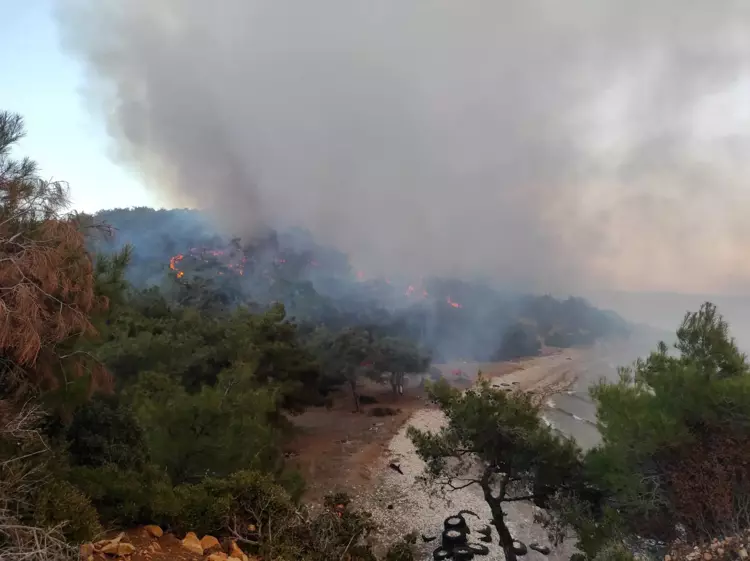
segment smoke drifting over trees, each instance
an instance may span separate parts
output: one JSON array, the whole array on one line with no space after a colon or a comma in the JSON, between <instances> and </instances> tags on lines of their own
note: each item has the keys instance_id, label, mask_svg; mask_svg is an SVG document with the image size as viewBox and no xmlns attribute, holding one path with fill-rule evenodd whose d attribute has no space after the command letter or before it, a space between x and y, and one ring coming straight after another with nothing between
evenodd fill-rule
<instances>
[{"instance_id":1,"label":"smoke drifting over trees","mask_svg":"<svg viewBox=\"0 0 750 561\"><path fill-rule=\"evenodd\" d=\"M398 270L409 274L482 275L529 290L584 291L591 288L730 290L750 279L750 263L740 257L750 229L745 220L750 204L740 189L745 166L738 160L748 138L737 132L748 124L721 113L732 105L728 90L739 87L750 49L750 5L746 1L636 0L507 1L323 0L304 2L225 0L220 7L196 0L62 0L59 15L70 47L90 69L89 93L106 115L122 161L138 167L167 204L208 207L232 233L245 236L260 228L298 226L310 229L319 241L339 247L375 274Z\"/></svg>"}]
</instances>

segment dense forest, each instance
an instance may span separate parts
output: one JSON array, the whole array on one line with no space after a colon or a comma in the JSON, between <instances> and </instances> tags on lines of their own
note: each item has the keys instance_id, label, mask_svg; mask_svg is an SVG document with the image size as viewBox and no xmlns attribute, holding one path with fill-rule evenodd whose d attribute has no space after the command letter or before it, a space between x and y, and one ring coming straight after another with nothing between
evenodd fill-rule
<instances>
[{"instance_id":1,"label":"dense forest","mask_svg":"<svg viewBox=\"0 0 750 561\"><path fill-rule=\"evenodd\" d=\"M116 210L89 216L68 212L66 185L41 180L32 161L12 159L10 150L23 135L23 120L6 112L0 115L0 498L0 559L71 559L78 556L77 545L100 536L103 530L152 523L180 535L190 531L234 538L249 553L267 559L371 561L376 558L364 538L376 531L367 515L343 496L330 496L321 510L301 503L305 482L286 462L281 448L294 429L289 420L305 409L321 405L337 389L349 390L358 408L358 384L364 377L397 388L404 375L426 371L431 361L459 358L500 359L536 354L542 346L585 345L602 336L627 334L625 322L578 299L508 295L478 284L442 279L402 286L393 281L362 278L336 250L321 248L301 232L273 233L248 243L217 237L199 215L193 211ZM484 384L463 394L440 382L430 391L449 421L439 434L410 434L433 480L467 477L452 470L470 458L482 474L471 482L484 489L507 559L515 558L502 506L507 501L532 501L540 507L552 536L574 535L584 559L625 559L646 538L668 544L679 536L694 541L748 527L746 500L749 482L750 370L715 309L709 304L683 320L675 351L662 347L623 373L622 381L593 388L603 445L586 454L542 422L539 404L521 391L505 393ZM414 560L411 537L392 545L387 561Z\"/></svg>"}]
</instances>

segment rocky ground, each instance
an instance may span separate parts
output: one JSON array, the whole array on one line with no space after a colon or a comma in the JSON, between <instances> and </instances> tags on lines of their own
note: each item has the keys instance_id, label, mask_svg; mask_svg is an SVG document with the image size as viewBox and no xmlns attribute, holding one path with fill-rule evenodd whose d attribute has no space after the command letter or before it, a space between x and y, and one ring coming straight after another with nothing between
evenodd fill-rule
<instances>
[{"instance_id":1,"label":"rocky ground","mask_svg":"<svg viewBox=\"0 0 750 561\"><path fill-rule=\"evenodd\" d=\"M664 561L715 561L744 560L748 559L750 548L750 529L732 536L719 539L717 538L708 543L698 546L690 546L686 544L675 544L671 549L669 554L665 556Z\"/></svg>"},{"instance_id":2,"label":"rocky ground","mask_svg":"<svg viewBox=\"0 0 750 561\"><path fill-rule=\"evenodd\" d=\"M232 540L220 541L213 536L207 535L200 538L193 532L189 532L181 539L170 533L164 533L159 526L152 525L133 529L109 538L92 543L84 544L80 547L80 560L85 561L193 561L260 561L257 557L249 556Z\"/></svg>"}]
</instances>

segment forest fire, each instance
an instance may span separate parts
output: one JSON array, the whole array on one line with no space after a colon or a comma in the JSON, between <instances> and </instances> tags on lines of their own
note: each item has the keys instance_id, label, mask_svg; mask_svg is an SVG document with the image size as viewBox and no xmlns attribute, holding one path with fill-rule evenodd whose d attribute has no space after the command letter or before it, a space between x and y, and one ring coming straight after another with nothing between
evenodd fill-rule
<instances>
[{"instance_id":1,"label":"forest fire","mask_svg":"<svg viewBox=\"0 0 750 561\"><path fill-rule=\"evenodd\" d=\"M216 275L224 276L227 271L243 276L248 258L239 247L226 250L222 249L211 249L192 247L188 252L175 255L170 258L169 265L170 270L174 272L177 279L185 278L185 258L190 256L192 262L197 261L217 265ZM430 294L424 287L424 282L422 278L418 283L408 284L403 294L408 298L415 300L423 300L429 298ZM296 269L296 259L291 255L277 253L272 259L273 268L282 268L291 267ZM261 276L271 282L276 275L266 267L262 272ZM462 304L447 296L445 300L448 305L457 309L463 308ZM368 278L363 270L355 270L356 281L363 282ZM305 261L309 267L319 268L321 264L317 261L306 256ZM392 285L391 279L383 279L388 285ZM435 295L439 301L442 295ZM256 263L255 258L251 258L251 262Z\"/></svg>"},{"instance_id":2,"label":"forest fire","mask_svg":"<svg viewBox=\"0 0 750 561\"><path fill-rule=\"evenodd\" d=\"M169 266L171 270L176 271L177 278L181 278L184 274L184 273L178 269L176 263L184 259L184 255L179 254L170 258L170 262Z\"/></svg>"},{"instance_id":3,"label":"forest fire","mask_svg":"<svg viewBox=\"0 0 750 561\"><path fill-rule=\"evenodd\" d=\"M218 258L227 255L226 251L222 250L199 248L191 248L189 254L192 258L200 260L204 262L209 262L208 256ZM178 265L185 259L185 254L178 254L170 258L169 268L175 272L177 278L183 278L185 273ZM239 261L224 263L225 267L237 274L244 275L244 267L247 261L246 256L242 255ZM223 271L219 271L217 275L223 275Z\"/></svg>"},{"instance_id":4,"label":"forest fire","mask_svg":"<svg viewBox=\"0 0 750 561\"><path fill-rule=\"evenodd\" d=\"M457 302L453 301L449 295L446 300L449 305L455 308L462 308L463 306Z\"/></svg>"},{"instance_id":5,"label":"forest fire","mask_svg":"<svg viewBox=\"0 0 750 561\"><path fill-rule=\"evenodd\" d=\"M407 297L411 297L417 294L419 294L422 298L426 298L429 294L428 293L425 289L418 289L413 286L415 285L409 285L406 290L405 294Z\"/></svg>"}]
</instances>

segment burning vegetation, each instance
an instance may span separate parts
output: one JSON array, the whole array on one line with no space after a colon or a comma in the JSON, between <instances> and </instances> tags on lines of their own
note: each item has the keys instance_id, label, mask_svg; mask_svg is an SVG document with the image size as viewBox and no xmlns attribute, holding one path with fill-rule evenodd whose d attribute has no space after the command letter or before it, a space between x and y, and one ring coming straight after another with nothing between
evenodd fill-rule
<instances>
[{"instance_id":1,"label":"burning vegetation","mask_svg":"<svg viewBox=\"0 0 750 561\"><path fill-rule=\"evenodd\" d=\"M192 293L201 293L209 284L215 297L210 305L228 308L247 302L262 307L282 302L291 317L302 326L326 325L338 329L363 325L416 341L431 353L435 360L487 360L536 353L545 345L562 347L589 343L602 336L625 333L627 326L619 317L596 310L581 299L557 300L553 298L503 294L487 285L443 278L408 279L395 275L377 279L362 269L353 268L345 255L333 248L318 245L305 231L269 232L248 241L221 239L197 211L109 210L96 218L119 228L120 243L130 241L136 247L128 277L136 287L161 286L166 290L178 290L184 294L184 301L195 303ZM120 246L111 242L100 242L97 251L110 251ZM138 237L149 231L149 242ZM163 277L166 268L170 278Z\"/></svg>"},{"instance_id":2,"label":"burning vegetation","mask_svg":"<svg viewBox=\"0 0 750 561\"><path fill-rule=\"evenodd\" d=\"M205 269L201 264L214 266L214 274L219 275L231 273L243 276L250 260L251 266L257 265L258 261L246 255L244 249L237 248L233 250L201 248L192 247L186 254L180 253L172 256L169 260L169 268L177 279L185 278L185 265L190 261L198 265L197 270ZM276 255L266 265L259 275L272 283L277 273L285 274L280 269L292 260L284 256ZM423 278L418 284L408 284L404 292L404 296L413 301L429 299L430 295L424 286ZM367 277L365 271L357 270L354 276L357 282L362 283L367 282ZM453 300L450 296L446 296L445 301L451 308L463 308L461 304ZM308 268L320 268L320 263L315 259L310 258L306 264ZM385 283L392 287L394 282L385 278ZM246 250L252 252L252 246ZM256 266L252 269L255 273Z\"/></svg>"}]
</instances>

